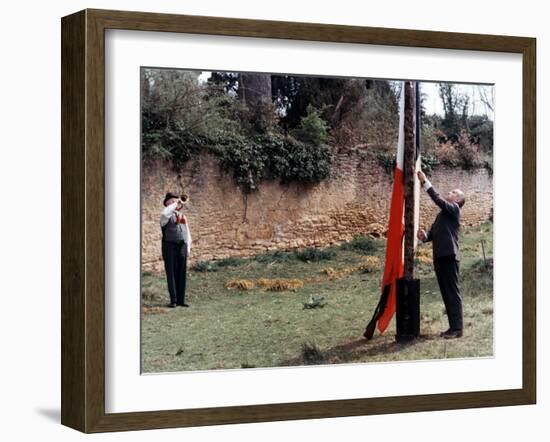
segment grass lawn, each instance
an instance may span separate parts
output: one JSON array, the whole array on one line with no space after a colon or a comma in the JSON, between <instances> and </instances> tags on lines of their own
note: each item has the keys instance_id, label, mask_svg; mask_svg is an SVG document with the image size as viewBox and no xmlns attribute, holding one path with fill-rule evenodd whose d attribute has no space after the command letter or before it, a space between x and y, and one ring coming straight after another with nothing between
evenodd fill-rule
<instances>
[{"instance_id":1,"label":"grass lawn","mask_svg":"<svg viewBox=\"0 0 550 442\"><path fill-rule=\"evenodd\" d=\"M464 305L464 337L447 341L439 337L439 332L449 327L431 263L431 244L419 245L416 274L421 280L421 337L409 345L395 343L395 319L383 336L376 331L374 338L367 342L362 335L379 300L385 241L360 238L345 245L301 253L273 253L245 259L232 258L216 262L200 263L188 271L187 300L191 308L165 308L169 300L164 275L143 274L141 331L143 372L158 372L286 366L295 365L415 360L492 356L493 352L493 279L492 265L493 231L491 222L476 227L462 229L461 247L460 282ZM255 283L261 278L299 279L304 282L302 287L279 291L269 291ZM256 284L250 289L227 289L224 284L234 279L244 279ZM379 268L364 270L358 266L366 260L365 256L377 256L381 262ZM483 260L482 241L484 242L487 261Z\"/></svg>"}]
</instances>

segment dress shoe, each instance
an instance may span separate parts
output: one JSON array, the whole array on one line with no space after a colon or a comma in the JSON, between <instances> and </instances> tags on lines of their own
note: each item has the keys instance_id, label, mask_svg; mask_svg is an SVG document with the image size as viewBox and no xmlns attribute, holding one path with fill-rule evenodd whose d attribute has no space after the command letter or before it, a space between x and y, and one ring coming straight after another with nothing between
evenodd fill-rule
<instances>
[{"instance_id":1,"label":"dress shoe","mask_svg":"<svg viewBox=\"0 0 550 442\"><path fill-rule=\"evenodd\" d=\"M447 339L459 338L463 336L463 334L462 330L457 330L449 329L444 332L440 333L440 337Z\"/></svg>"},{"instance_id":2,"label":"dress shoe","mask_svg":"<svg viewBox=\"0 0 550 442\"><path fill-rule=\"evenodd\" d=\"M183 304L177 304L183 307L188 307L190 306L186 303L181 303Z\"/></svg>"},{"instance_id":3,"label":"dress shoe","mask_svg":"<svg viewBox=\"0 0 550 442\"><path fill-rule=\"evenodd\" d=\"M166 306L170 308L174 308L178 305L175 303L171 303Z\"/></svg>"}]
</instances>

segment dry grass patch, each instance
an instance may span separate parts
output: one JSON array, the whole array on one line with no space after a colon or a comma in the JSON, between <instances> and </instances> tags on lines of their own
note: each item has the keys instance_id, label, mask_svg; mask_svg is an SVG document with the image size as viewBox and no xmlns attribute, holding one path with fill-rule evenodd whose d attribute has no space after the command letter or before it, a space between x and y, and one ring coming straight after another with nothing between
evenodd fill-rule
<instances>
[{"instance_id":1,"label":"dry grass patch","mask_svg":"<svg viewBox=\"0 0 550 442\"><path fill-rule=\"evenodd\" d=\"M416 250L416 258L418 262L423 264L430 265L431 265L433 261L432 248L430 247L418 247Z\"/></svg>"},{"instance_id":2,"label":"dry grass patch","mask_svg":"<svg viewBox=\"0 0 550 442\"><path fill-rule=\"evenodd\" d=\"M261 278L256 280L256 283L261 287L269 291L278 291L295 290L304 287L304 281L299 279L281 279L283 278L273 279Z\"/></svg>"},{"instance_id":3,"label":"dry grass patch","mask_svg":"<svg viewBox=\"0 0 550 442\"><path fill-rule=\"evenodd\" d=\"M254 282L250 280L244 279L232 279L227 282L226 281L225 287L228 289L249 290L254 288L255 286Z\"/></svg>"},{"instance_id":4,"label":"dry grass patch","mask_svg":"<svg viewBox=\"0 0 550 442\"><path fill-rule=\"evenodd\" d=\"M326 275L328 280L335 280L340 279L349 275L356 272L370 273L379 270L381 265L380 259L376 256L366 256L362 258L360 263L355 265L341 268L336 270L332 267L328 267L323 269L322 273Z\"/></svg>"}]
</instances>

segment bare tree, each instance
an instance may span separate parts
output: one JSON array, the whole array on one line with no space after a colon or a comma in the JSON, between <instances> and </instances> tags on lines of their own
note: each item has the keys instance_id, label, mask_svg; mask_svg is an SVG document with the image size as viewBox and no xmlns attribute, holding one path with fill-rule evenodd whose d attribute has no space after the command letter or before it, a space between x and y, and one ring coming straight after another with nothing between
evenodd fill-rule
<instances>
[{"instance_id":1,"label":"bare tree","mask_svg":"<svg viewBox=\"0 0 550 442\"><path fill-rule=\"evenodd\" d=\"M478 89L480 100L485 106L486 108L492 112L494 112L494 87L492 86L479 86Z\"/></svg>"}]
</instances>

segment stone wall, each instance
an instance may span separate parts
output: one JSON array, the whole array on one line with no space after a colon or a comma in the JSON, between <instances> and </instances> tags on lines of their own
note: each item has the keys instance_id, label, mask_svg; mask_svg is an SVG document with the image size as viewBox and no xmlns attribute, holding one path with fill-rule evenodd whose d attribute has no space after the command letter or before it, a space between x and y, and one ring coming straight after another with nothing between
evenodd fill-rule
<instances>
[{"instance_id":1,"label":"stone wall","mask_svg":"<svg viewBox=\"0 0 550 442\"><path fill-rule=\"evenodd\" d=\"M325 246L349 240L360 234L383 236L386 230L392 179L376 161L355 150L349 150L335 155L330 178L316 185L292 184L283 186L276 181L260 182L260 190L245 197L234 183L232 176L221 171L215 157L206 154L188 162L178 177L167 162L159 162L142 170L142 261L144 270L161 271L163 265L160 252L161 231L159 225L159 216L165 192L169 190L179 192L183 186L190 197L186 212L193 240L189 263L232 256L248 256L272 250L289 250L298 248ZM493 201L492 178L484 168L473 172L438 167L431 178L432 185L441 192L457 187L464 190L467 200L463 210L462 225L476 225L490 217ZM421 198L421 225L428 228L439 210L423 191Z\"/></svg>"}]
</instances>

